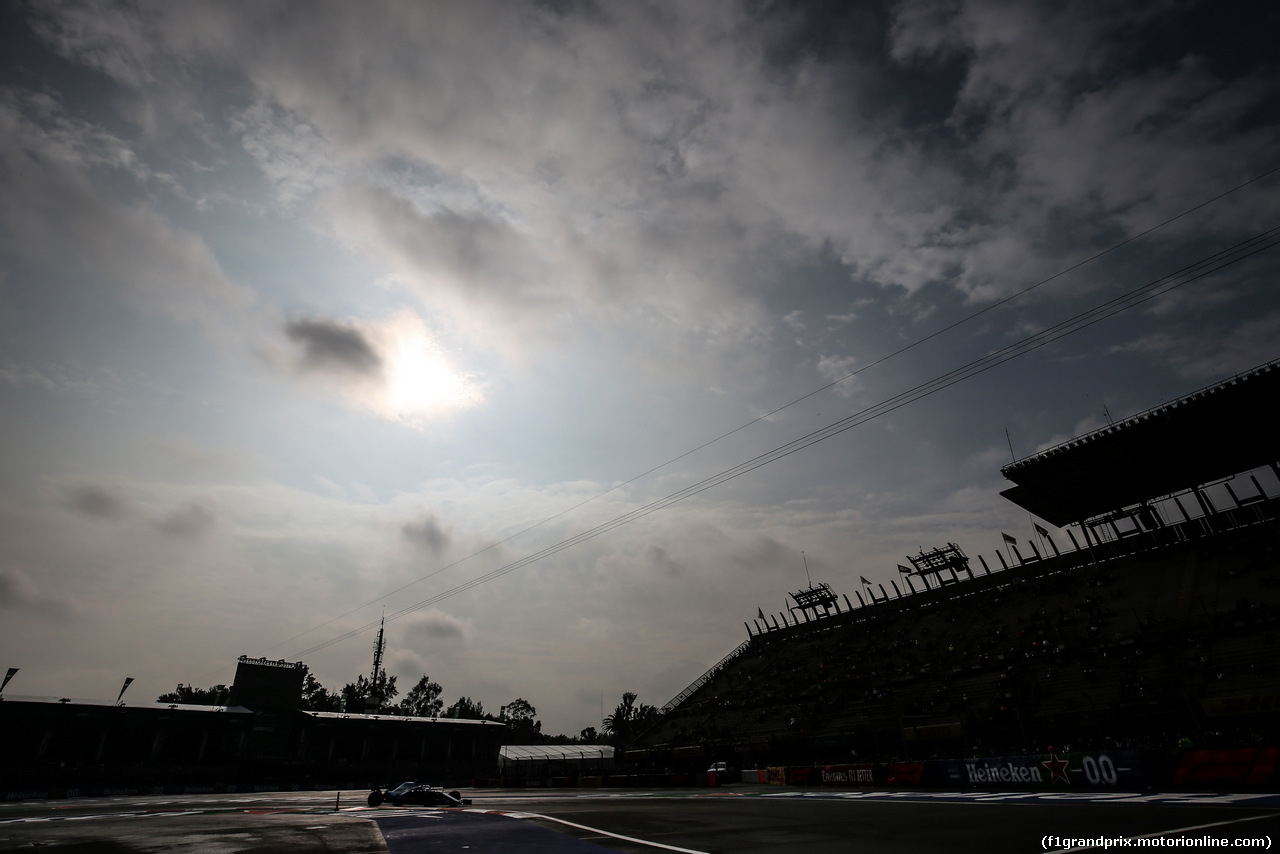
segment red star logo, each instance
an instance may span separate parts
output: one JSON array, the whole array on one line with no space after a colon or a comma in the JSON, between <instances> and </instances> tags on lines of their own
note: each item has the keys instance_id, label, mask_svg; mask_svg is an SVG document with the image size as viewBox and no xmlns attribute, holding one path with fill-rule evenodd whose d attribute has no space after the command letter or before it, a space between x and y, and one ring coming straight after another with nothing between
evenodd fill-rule
<instances>
[{"instance_id":1,"label":"red star logo","mask_svg":"<svg viewBox=\"0 0 1280 854\"><path fill-rule=\"evenodd\" d=\"M1041 762L1052 774L1051 782L1055 783L1060 779L1069 785L1071 782L1067 774L1068 761L1064 759L1057 759L1056 754L1050 753L1050 760Z\"/></svg>"}]
</instances>

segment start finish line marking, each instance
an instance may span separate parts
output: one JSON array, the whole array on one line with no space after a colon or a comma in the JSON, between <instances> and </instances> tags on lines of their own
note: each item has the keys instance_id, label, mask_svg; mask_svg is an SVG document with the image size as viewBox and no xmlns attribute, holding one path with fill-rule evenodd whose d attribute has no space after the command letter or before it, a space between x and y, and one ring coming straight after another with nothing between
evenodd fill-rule
<instances>
[{"instance_id":1,"label":"start finish line marking","mask_svg":"<svg viewBox=\"0 0 1280 854\"><path fill-rule=\"evenodd\" d=\"M534 813L520 812L510 812L507 816L525 819L534 818L554 822L593 833L637 844L685 854L709 854L698 850L679 847L623 835L549 816Z\"/></svg>"}]
</instances>

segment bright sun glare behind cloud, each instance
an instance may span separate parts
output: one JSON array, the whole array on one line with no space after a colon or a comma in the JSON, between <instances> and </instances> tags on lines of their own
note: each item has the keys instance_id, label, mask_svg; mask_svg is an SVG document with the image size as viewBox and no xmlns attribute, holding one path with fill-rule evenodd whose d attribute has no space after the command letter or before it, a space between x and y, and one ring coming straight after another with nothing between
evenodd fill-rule
<instances>
[{"instance_id":1,"label":"bright sun glare behind cloud","mask_svg":"<svg viewBox=\"0 0 1280 854\"><path fill-rule=\"evenodd\" d=\"M483 394L473 378L455 368L441 349L425 323L413 311L405 309L383 328L383 356L386 367L385 406L379 408L385 417L411 424L456 410L471 408L483 402Z\"/></svg>"}]
</instances>

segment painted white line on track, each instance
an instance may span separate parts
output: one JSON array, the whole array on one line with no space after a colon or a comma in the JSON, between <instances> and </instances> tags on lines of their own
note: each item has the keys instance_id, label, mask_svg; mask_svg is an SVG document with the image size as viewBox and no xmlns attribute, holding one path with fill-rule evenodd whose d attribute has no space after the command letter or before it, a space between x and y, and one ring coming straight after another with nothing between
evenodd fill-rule
<instances>
[{"instance_id":1,"label":"painted white line on track","mask_svg":"<svg viewBox=\"0 0 1280 854\"><path fill-rule=\"evenodd\" d=\"M1168 835L1236 824L1252 821L1278 817L1280 813L1265 814L1199 825L1176 828L1123 838L1127 840L1146 839L1161 837ZM1052 849L1052 854L1066 854L1073 852L1092 850L1109 846L1100 844L1061 849Z\"/></svg>"},{"instance_id":2,"label":"painted white line on track","mask_svg":"<svg viewBox=\"0 0 1280 854\"><path fill-rule=\"evenodd\" d=\"M63 815L22 817L7 819L0 819L0 825L7 824L42 823L89 821L104 819L156 818L209 814L210 811L201 809L161 811L155 812L141 811L118 813L93 813L78 815Z\"/></svg>"},{"instance_id":3,"label":"painted white line on track","mask_svg":"<svg viewBox=\"0 0 1280 854\"><path fill-rule=\"evenodd\" d=\"M512 816L536 818L559 823L579 829L633 843L686 854L709 854L697 850L678 847L618 834L549 816L531 813L522 813L518 814L512 813Z\"/></svg>"}]
</instances>

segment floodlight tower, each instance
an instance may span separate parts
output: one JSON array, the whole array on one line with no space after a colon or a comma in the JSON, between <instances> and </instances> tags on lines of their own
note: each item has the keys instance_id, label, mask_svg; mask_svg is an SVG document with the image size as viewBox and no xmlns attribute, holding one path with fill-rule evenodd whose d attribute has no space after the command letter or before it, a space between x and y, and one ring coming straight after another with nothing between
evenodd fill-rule
<instances>
[{"instance_id":1,"label":"floodlight tower","mask_svg":"<svg viewBox=\"0 0 1280 854\"><path fill-rule=\"evenodd\" d=\"M798 610L808 620L828 616L832 613L839 613L838 599L828 583L821 583L814 585L811 579L807 563L807 558L802 550L802 557L809 586L802 590L788 594L795 602L795 606L789 606L789 611L794 612Z\"/></svg>"},{"instance_id":2,"label":"floodlight tower","mask_svg":"<svg viewBox=\"0 0 1280 854\"><path fill-rule=\"evenodd\" d=\"M959 581L959 573L964 572L972 576L969 566L969 560L957 544L949 543L944 547L936 548L927 552L922 549L919 555L908 558L914 568L916 574L929 586L929 576L933 577L939 587ZM944 570L950 572L950 578L944 578L942 574Z\"/></svg>"}]
</instances>

